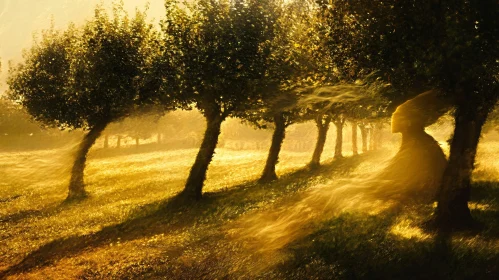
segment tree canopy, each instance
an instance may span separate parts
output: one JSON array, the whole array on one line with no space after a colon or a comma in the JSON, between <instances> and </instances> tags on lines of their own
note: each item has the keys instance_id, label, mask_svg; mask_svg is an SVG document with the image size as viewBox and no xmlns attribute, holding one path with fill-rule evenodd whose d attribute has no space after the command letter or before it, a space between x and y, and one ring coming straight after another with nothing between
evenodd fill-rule
<instances>
[{"instance_id":1,"label":"tree canopy","mask_svg":"<svg viewBox=\"0 0 499 280\"><path fill-rule=\"evenodd\" d=\"M62 129L85 129L89 131L81 143L74 163L68 198L84 196L83 181L83 172L87 152L108 124L126 116L139 105L141 90L145 89L144 85L154 48L151 43L154 36L152 25L146 22L145 13L137 11L134 18L130 18L121 5L116 5L111 18L101 6L96 8L94 18L86 22L81 29L72 24L66 31L57 31L52 28L43 32L41 40L25 53L23 62L11 69L9 80L10 91L9 95L11 99L23 105L34 118L46 124L56 126Z\"/></svg>"}]
</instances>

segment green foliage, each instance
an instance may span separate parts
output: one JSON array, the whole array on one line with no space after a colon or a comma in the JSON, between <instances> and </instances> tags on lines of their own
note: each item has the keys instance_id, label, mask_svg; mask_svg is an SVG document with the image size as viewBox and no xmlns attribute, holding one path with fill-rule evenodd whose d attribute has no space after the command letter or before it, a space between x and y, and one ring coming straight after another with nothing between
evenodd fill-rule
<instances>
[{"instance_id":1,"label":"green foliage","mask_svg":"<svg viewBox=\"0 0 499 280\"><path fill-rule=\"evenodd\" d=\"M94 18L86 23L82 28L77 28L73 25L63 32L52 29L43 32L41 41L36 43L29 51L25 52L23 63L11 69L9 80L10 98L23 105L34 118L48 124L57 126L62 129L91 128L100 123L108 123L125 116L137 105L153 49L151 43L154 35L151 25L146 22L145 13L137 12L134 18L129 18L121 6L115 5L112 18L100 7L96 8Z\"/></svg>"},{"instance_id":2,"label":"green foliage","mask_svg":"<svg viewBox=\"0 0 499 280\"><path fill-rule=\"evenodd\" d=\"M301 119L314 119L317 115L330 114L335 118L361 119L386 117L388 101L381 96L391 90L389 84L371 73L374 69L363 67L357 58L362 55L358 53L357 45L361 39L361 32L356 30L358 23L354 17L346 15L345 9L351 4L336 3L306 2L306 4L297 1L290 7L295 7L295 11L285 13L284 19L295 23L288 29L293 30L299 29L298 34L293 34L291 49L295 49L293 59L298 62L306 61L300 67L296 67L294 77L288 82L288 88L294 89L294 96L290 99L292 103L282 102L283 97L278 101L286 107L299 112Z\"/></svg>"},{"instance_id":3,"label":"green foliage","mask_svg":"<svg viewBox=\"0 0 499 280\"><path fill-rule=\"evenodd\" d=\"M204 0L188 5L187 12L175 5L176 1L167 2L167 17L163 24L163 32L168 46L176 46L174 51L179 56L177 65L181 70L180 77L181 93L189 100L206 116L218 115L224 118L231 116L237 111L241 111L257 101L267 86L263 79L268 70L268 61L271 51L271 42L274 36L275 13L275 2L270 0L260 1L247 0L229 1Z\"/></svg>"},{"instance_id":4,"label":"green foliage","mask_svg":"<svg viewBox=\"0 0 499 280\"><path fill-rule=\"evenodd\" d=\"M288 3L280 2L275 11L274 36L270 44L270 55L267 60L268 66L263 79L267 89L263 89L262 98L250 108L242 112L238 112L238 117L247 122L259 128L266 128L269 123L273 123L276 114L282 114L285 121L285 126L308 119L308 110L297 106L299 95L295 90L299 85L310 82L305 79L314 68L313 62L307 48L307 42L310 30L308 26L309 22L312 18L311 13L312 4L307 1L304 3L296 1L292 1Z\"/></svg>"},{"instance_id":5,"label":"green foliage","mask_svg":"<svg viewBox=\"0 0 499 280\"><path fill-rule=\"evenodd\" d=\"M456 95L456 91L465 91L464 95L459 98L481 102L497 94L499 66L496 61L499 56L497 48L491 47L497 44L499 39L499 12L496 1L434 1L423 3L416 1L400 1L366 2L358 0L345 3L341 1L322 1L322 13L327 19L327 29L343 28L355 36L355 41L348 40L349 48L339 48L342 50L346 49L359 69L380 70L381 75L399 90L395 96L391 96L391 100L402 100L413 94L432 88L441 88ZM341 36L335 37L333 31L328 38L332 38L332 42L328 42L332 49L345 41Z\"/></svg>"},{"instance_id":6,"label":"green foliage","mask_svg":"<svg viewBox=\"0 0 499 280\"><path fill-rule=\"evenodd\" d=\"M71 42L74 37L76 32L73 27L66 32L62 33L51 29L42 33L42 40L34 44L31 49L24 53L24 63L10 69L9 78L8 83L10 87L10 98L22 104L35 119L44 123L56 125L62 128L71 127L81 127L81 121L72 113L78 110L71 111L72 106L70 97L71 93L67 92L70 68L70 54Z\"/></svg>"},{"instance_id":7,"label":"green foliage","mask_svg":"<svg viewBox=\"0 0 499 280\"><path fill-rule=\"evenodd\" d=\"M129 18L122 6L115 6L112 19L108 16L102 8L97 9L93 20L88 22L83 29L80 45L75 46L72 50L75 55L75 59L72 63L70 85L78 99L78 106L89 109L82 114L89 125L93 125L99 122L115 120L124 116L132 109L140 95L141 84L145 76L144 71L148 66L148 60L151 55L153 33L151 25L146 22L145 14L137 11L134 18Z\"/></svg>"},{"instance_id":8,"label":"green foliage","mask_svg":"<svg viewBox=\"0 0 499 280\"><path fill-rule=\"evenodd\" d=\"M185 109L189 107L191 101L186 94L183 94L182 85L184 75L181 58L182 54L181 46L178 42L186 42L186 37L188 33L187 19L187 15L184 10L178 7L178 1L174 0L166 0L165 5L166 12L164 18L160 21L161 31L157 33L149 43L148 47L152 49L152 53L150 66L147 70L140 97L142 101L148 104L152 104L161 105L166 111L177 109Z\"/></svg>"}]
</instances>

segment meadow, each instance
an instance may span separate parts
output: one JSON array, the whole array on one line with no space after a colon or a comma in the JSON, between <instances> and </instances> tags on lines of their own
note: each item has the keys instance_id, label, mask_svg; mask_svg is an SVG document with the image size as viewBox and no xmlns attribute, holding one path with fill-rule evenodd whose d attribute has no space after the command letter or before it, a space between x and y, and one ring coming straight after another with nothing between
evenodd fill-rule
<instances>
[{"instance_id":1,"label":"meadow","mask_svg":"<svg viewBox=\"0 0 499 280\"><path fill-rule=\"evenodd\" d=\"M332 145L327 143L322 167L312 171L306 167L311 155L310 151L295 151L284 149L276 170L281 180L267 184L256 183L266 159L266 150L235 150L219 147L209 170L203 199L193 204L186 204L175 196L182 188L198 149L163 149L127 147L118 152L106 150L97 145L90 153L85 174L89 197L82 202L65 203L73 144L50 150L0 152L0 278L18 279L280 279L494 279L499 273L499 201L498 167L499 142L486 140L480 147L470 208L473 214L484 225L480 230L449 235L426 230L423 225L432 212L435 204L404 204L388 207L374 203L377 208L339 211L331 216L310 219L297 230L306 233L287 240L282 246L272 246L280 240L268 240L250 232L268 227L273 214L301 211L297 206L310 193L335 188L354 178L359 180L380 170L397 150L397 143L385 146L380 150L336 160L332 160Z\"/></svg>"}]
</instances>

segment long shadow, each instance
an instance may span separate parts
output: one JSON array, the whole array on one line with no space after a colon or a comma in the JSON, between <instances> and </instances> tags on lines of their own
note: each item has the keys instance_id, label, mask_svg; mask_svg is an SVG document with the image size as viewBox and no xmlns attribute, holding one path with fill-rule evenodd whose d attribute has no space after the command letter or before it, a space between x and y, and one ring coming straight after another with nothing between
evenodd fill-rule
<instances>
[{"instance_id":1,"label":"long shadow","mask_svg":"<svg viewBox=\"0 0 499 280\"><path fill-rule=\"evenodd\" d=\"M277 266L278 278L285 279L497 279L499 254L492 250L488 252L477 251L472 245L461 244L457 241L453 244L451 232L441 231L435 233L433 240L422 240L410 238L404 238L391 234L391 229L396 220L397 212L379 213L375 216L368 216L363 214L347 213L322 224L321 228L308 236L290 245L287 249L292 256L289 260Z\"/></svg>"},{"instance_id":2,"label":"long shadow","mask_svg":"<svg viewBox=\"0 0 499 280\"><path fill-rule=\"evenodd\" d=\"M434 238L430 240L401 238L390 233L400 209L396 208L389 211L384 211L374 216L347 213L323 223L315 232L289 245L286 249L292 257L276 267L277 278L288 279L475 279L496 279L499 272L499 253L493 248L476 249L472 241L469 245L459 238L476 237L477 233L485 242L497 240L499 236L499 182L478 182L473 185L471 201L488 205L491 209L472 209L472 215L487 226L485 230L471 230L467 232L431 231Z\"/></svg>"},{"instance_id":3,"label":"long shadow","mask_svg":"<svg viewBox=\"0 0 499 280\"><path fill-rule=\"evenodd\" d=\"M478 181L473 183L471 193L471 198L470 202L477 203L486 208L478 208L470 207L472 215L483 227L480 231L480 235L486 238L493 239L499 239L499 182L489 181ZM476 235L476 232L471 232L470 235Z\"/></svg>"},{"instance_id":4,"label":"long shadow","mask_svg":"<svg viewBox=\"0 0 499 280\"><path fill-rule=\"evenodd\" d=\"M11 196L6 198L0 198L0 203L5 203L10 202L16 199L21 197L21 195L13 195L15 196Z\"/></svg>"},{"instance_id":5,"label":"long shadow","mask_svg":"<svg viewBox=\"0 0 499 280\"><path fill-rule=\"evenodd\" d=\"M128 220L120 224L109 226L93 234L57 239L42 246L28 255L19 263L0 273L0 278L24 272L28 272L38 268L48 266L60 260L77 254L85 249L94 248L117 241L125 242L167 232L184 229L200 223L217 223L229 219L233 219L254 208L256 203L266 199L271 192L273 199L307 188L310 180L315 177L336 172L350 172L364 160L370 154L366 154L332 161L312 171L307 167L283 176L276 182L265 184L260 184L254 181L235 186L227 190L203 194L203 199L199 201L186 201L183 197L175 196L163 202L150 204L142 207L132 214Z\"/></svg>"},{"instance_id":6,"label":"long shadow","mask_svg":"<svg viewBox=\"0 0 499 280\"><path fill-rule=\"evenodd\" d=\"M474 182L472 186L471 197L471 202L493 201L497 204L499 204L499 182L489 181L477 181L479 182Z\"/></svg>"},{"instance_id":7,"label":"long shadow","mask_svg":"<svg viewBox=\"0 0 499 280\"><path fill-rule=\"evenodd\" d=\"M32 209L19 211L19 212L3 216L0 216L0 223L10 223L8 224L18 223L26 219L38 217L47 217L61 212L64 208L68 206L68 203L61 202L63 203L53 204L46 206L41 209L35 209L37 210Z\"/></svg>"}]
</instances>

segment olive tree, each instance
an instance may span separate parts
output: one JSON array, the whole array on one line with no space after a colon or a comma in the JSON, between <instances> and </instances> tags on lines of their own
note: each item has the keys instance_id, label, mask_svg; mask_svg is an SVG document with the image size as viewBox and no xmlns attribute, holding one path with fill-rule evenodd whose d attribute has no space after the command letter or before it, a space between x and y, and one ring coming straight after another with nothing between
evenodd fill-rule
<instances>
[{"instance_id":1,"label":"olive tree","mask_svg":"<svg viewBox=\"0 0 499 280\"><path fill-rule=\"evenodd\" d=\"M22 63L11 69L9 81L10 91L10 98L21 104L38 121L64 129L82 129L88 131L79 145L71 172L68 199L78 199L86 196L83 177L88 152L108 124L126 116L137 106L151 52L150 42L154 34L151 25L146 22L146 14L137 11L135 17L130 18L121 6L115 6L113 15L109 16L102 7L96 8L94 17L78 29L73 24L65 31L48 30L42 33L42 39L26 52Z\"/></svg>"},{"instance_id":2,"label":"olive tree","mask_svg":"<svg viewBox=\"0 0 499 280\"><path fill-rule=\"evenodd\" d=\"M379 70L383 77L399 89L398 94L390 97L394 100L405 100L420 92L431 89L439 90L443 99L447 98L454 105L455 128L451 143L449 161L444 173L439 194L435 218L439 226L446 227L470 226L474 223L468 207L471 189L471 174L474 168L475 156L483 125L499 97L499 50L496 46L499 41L499 11L496 1L490 0L482 1L476 0L464 1L437 0L424 2L416 1L394 1L370 2L358 1L323 1L324 13L329 15L334 8L329 6L341 7L341 18L349 18L352 24L342 21L340 26L346 26L355 31L357 42L352 48L351 56L359 67ZM332 19L328 24L333 27L336 23Z\"/></svg>"},{"instance_id":3,"label":"olive tree","mask_svg":"<svg viewBox=\"0 0 499 280\"><path fill-rule=\"evenodd\" d=\"M164 22L163 30L175 33L168 37L170 43L178 47L180 75L180 93L204 115L207 126L200 148L187 180L183 193L186 197L198 199L202 197L202 190L208 168L214 154L221 130L221 124L226 118L236 116L237 112L243 111L259 100L266 86L264 80L270 54L270 43L273 39L275 19L274 10L275 5L273 0L256 1L252 0L201 0L187 6L187 10L183 10L173 1L167 1L167 20L172 13L180 20Z\"/></svg>"}]
</instances>

